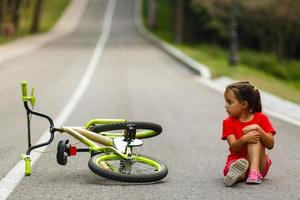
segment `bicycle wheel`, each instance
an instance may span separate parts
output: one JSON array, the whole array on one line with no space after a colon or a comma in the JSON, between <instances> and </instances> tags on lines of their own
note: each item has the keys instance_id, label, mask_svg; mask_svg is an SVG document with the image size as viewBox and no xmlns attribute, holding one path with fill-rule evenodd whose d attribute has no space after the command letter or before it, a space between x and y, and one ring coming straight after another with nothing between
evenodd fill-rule
<instances>
[{"instance_id":1,"label":"bicycle wheel","mask_svg":"<svg viewBox=\"0 0 300 200\"><path fill-rule=\"evenodd\" d=\"M101 176L111 179L126 182L151 182L158 181L167 176L168 170L166 165L156 159L143 155L136 156L132 156L132 159L125 159L117 154L113 153L108 154L96 154L90 159L88 164L90 169L95 173Z\"/></svg>"},{"instance_id":2,"label":"bicycle wheel","mask_svg":"<svg viewBox=\"0 0 300 200\"><path fill-rule=\"evenodd\" d=\"M136 137L137 139L141 139L153 137L161 133L162 131L162 127L158 124L147 122L123 122L125 123L121 123L105 124L106 125L98 124L94 125L88 128L90 131L98 133L102 132L120 130L125 130L129 124L133 124L136 126L137 130ZM117 133L115 135L111 134L112 137L116 136L117 137L121 137L125 135L123 134L124 135ZM147 130L145 131L139 131L141 130Z\"/></svg>"}]
</instances>

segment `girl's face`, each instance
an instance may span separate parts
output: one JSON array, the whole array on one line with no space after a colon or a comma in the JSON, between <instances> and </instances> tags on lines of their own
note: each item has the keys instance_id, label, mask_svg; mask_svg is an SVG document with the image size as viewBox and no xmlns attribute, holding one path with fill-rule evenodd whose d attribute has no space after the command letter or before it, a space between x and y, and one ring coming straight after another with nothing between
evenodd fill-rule
<instances>
[{"instance_id":1,"label":"girl's face","mask_svg":"<svg viewBox=\"0 0 300 200\"><path fill-rule=\"evenodd\" d=\"M241 102L237 99L235 94L232 90L228 89L230 90L226 90L224 94L225 102L225 108L227 112L230 116L237 117L241 116L247 107L247 106L245 101Z\"/></svg>"}]
</instances>

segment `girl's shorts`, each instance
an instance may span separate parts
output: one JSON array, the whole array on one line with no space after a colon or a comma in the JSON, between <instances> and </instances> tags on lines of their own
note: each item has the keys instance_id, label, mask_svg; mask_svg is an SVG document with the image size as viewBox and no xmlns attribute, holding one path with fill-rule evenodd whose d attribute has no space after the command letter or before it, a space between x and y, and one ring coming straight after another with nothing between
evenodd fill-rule
<instances>
[{"instance_id":1,"label":"girl's shorts","mask_svg":"<svg viewBox=\"0 0 300 200\"><path fill-rule=\"evenodd\" d=\"M272 162L268 155L266 155L266 165L263 171L262 173L261 171L261 173L264 178L267 174L272 163ZM225 165L223 172L224 176L226 176L229 170L232 163L241 158L236 158L238 159L235 159L228 161ZM249 168L246 173L247 175L249 172Z\"/></svg>"}]
</instances>

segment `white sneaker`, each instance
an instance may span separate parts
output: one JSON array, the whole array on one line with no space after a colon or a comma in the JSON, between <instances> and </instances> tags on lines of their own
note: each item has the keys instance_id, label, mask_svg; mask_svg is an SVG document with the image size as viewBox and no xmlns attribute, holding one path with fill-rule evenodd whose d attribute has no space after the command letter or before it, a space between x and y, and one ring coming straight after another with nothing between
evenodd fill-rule
<instances>
[{"instance_id":1,"label":"white sneaker","mask_svg":"<svg viewBox=\"0 0 300 200\"><path fill-rule=\"evenodd\" d=\"M245 159L241 158L232 163L229 170L227 174L224 178L224 182L226 186L231 186L235 184L240 176L244 174L247 170L249 165L248 161Z\"/></svg>"}]
</instances>

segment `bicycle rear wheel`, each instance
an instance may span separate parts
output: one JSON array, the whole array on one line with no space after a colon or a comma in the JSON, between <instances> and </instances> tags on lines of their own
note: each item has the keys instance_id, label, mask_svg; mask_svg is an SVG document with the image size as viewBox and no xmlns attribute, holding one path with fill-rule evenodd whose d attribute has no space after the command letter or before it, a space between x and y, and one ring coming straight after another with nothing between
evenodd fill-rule
<instances>
[{"instance_id":1,"label":"bicycle rear wheel","mask_svg":"<svg viewBox=\"0 0 300 200\"><path fill-rule=\"evenodd\" d=\"M115 153L109 153L105 154L96 154L90 159L88 164L90 169L95 173L101 176L111 179L126 182L151 182L158 181L162 179L167 175L168 171L167 166L160 161L154 158L148 156L142 155L136 156L132 156L131 159L125 159Z\"/></svg>"}]
</instances>

